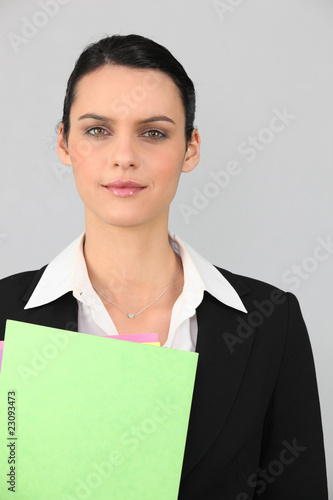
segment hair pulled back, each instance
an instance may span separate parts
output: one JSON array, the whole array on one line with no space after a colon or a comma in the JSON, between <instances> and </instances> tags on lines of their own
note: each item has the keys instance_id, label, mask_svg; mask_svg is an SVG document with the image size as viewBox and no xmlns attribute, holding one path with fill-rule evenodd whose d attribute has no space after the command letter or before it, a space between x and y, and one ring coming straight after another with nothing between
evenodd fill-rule
<instances>
[{"instance_id":1,"label":"hair pulled back","mask_svg":"<svg viewBox=\"0 0 333 500\"><path fill-rule=\"evenodd\" d=\"M62 119L64 130L64 136L67 141L70 128L70 114L71 108L76 96L77 86L80 80L86 75L106 65L116 65L125 66L133 68L145 68L158 70L168 75L174 82L179 90L185 113L185 131L186 143L190 141L194 125L193 125L195 114L195 89L192 81L188 76L184 68L170 52L168 49L148 38L134 34L128 35L115 35L102 38L98 42L88 45L78 58L68 81L64 102Z\"/></svg>"}]
</instances>

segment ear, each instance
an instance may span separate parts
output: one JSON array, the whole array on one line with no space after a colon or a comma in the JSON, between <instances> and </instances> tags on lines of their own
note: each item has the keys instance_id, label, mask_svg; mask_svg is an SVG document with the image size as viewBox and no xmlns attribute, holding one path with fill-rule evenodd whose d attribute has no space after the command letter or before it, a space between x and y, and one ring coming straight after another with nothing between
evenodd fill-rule
<instances>
[{"instance_id":1,"label":"ear","mask_svg":"<svg viewBox=\"0 0 333 500\"><path fill-rule=\"evenodd\" d=\"M200 158L200 145L201 141L199 133L197 129L194 129L192 133L191 139L188 144L186 152L182 169L182 172L189 172L193 170L199 162Z\"/></svg>"},{"instance_id":2,"label":"ear","mask_svg":"<svg viewBox=\"0 0 333 500\"><path fill-rule=\"evenodd\" d=\"M71 166L72 164L71 158L68 150L68 146L64 136L64 126L63 122L62 122L59 127L58 136L57 149L57 153L59 158L62 163L66 165Z\"/></svg>"}]
</instances>

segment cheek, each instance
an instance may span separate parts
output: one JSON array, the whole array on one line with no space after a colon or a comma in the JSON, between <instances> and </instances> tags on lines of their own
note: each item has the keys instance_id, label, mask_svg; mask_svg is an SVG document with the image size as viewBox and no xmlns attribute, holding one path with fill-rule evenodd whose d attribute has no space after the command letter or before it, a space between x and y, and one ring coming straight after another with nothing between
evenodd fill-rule
<instances>
[{"instance_id":1,"label":"cheek","mask_svg":"<svg viewBox=\"0 0 333 500\"><path fill-rule=\"evenodd\" d=\"M77 189L81 197L83 197L85 193L89 193L96 185L98 180L97 175L96 169L92 162L92 158L81 154L75 153L72 158L72 165L74 177Z\"/></svg>"},{"instance_id":2,"label":"cheek","mask_svg":"<svg viewBox=\"0 0 333 500\"><path fill-rule=\"evenodd\" d=\"M85 182L87 184L86 188L88 189L88 182L93 186L96 182L101 161L101 155L87 138L80 139L72 142L69 146L69 152L71 157L74 175L77 186L84 186Z\"/></svg>"},{"instance_id":3,"label":"cheek","mask_svg":"<svg viewBox=\"0 0 333 500\"><path fill-rule=\"evenodd\" d=\"M101 155L103 149L100 144L99 146L93 141L91 137L84 135L82 131L77 130L73 130L69 137L68 145L69 151L73 164L79 165L84 164L91 163L99 158L97 157Z\"/></svg>"},{"instance_id":4,"label":"cheek","mask_svg":"<svg viewBox=\"0 0 333 500\"><path fill-rule=\"evenodd\" d=\"M93 153L93 149L92 145L90 141L86 139L81 139L76 141L69 145L69 150L70 154L73 164L80 165L88 160L92 157Z\"/></svg>"},{"instance_id":5,"label":"cheek","mask_svg":"<svg viewBox=\"0 0 333 500\"><path fill-rule=\"evenodd\" d=\"M180 154L179 151L175 150L172 152L168 152L168 154L163 155L163 163L162 167L160 171L160 177L161 177L170 184L170 187L178 183L182 168L183 164L183 155Z\"/></svg>"}]
</instances>

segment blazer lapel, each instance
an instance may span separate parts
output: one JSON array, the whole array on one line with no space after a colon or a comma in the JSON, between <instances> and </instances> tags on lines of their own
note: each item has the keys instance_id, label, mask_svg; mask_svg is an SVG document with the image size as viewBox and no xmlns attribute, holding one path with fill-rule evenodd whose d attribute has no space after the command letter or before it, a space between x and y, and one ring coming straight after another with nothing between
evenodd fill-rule
<instances>
[{"instance_id":1,"label":"blazer lapel","mask_svg":"<svg viewBox=\"0 0 333 500\"><path fill-rule=\"evenodd\" d=\"M240 385L254 338L254 333L244 340L238 336L237 328L239 324L237 319L242 318L246 320L247 314L234 309L223 304L206 292L204 298L197 310L198 332L198 337L196 350L199 354L198 364L189 425L182 474L184 478L207 452L223 429ZM240 341L231 349L224 336L226 332L230 334L229 338L236 338ZM244 287L241 294L238 289L238 294L243 295L250 291Z\"/></svg>"},{"instance_id":2,"label":"blazer lapel","mask_svg":"<svg viewBox=\"0 0 333 500\"><path fill-rule=\"evenodd\" d=\"M73 296L71 292L69 292L52 302L39 307L23 310L15 319L29 323L36 324L65 330L78 331L78 308L76 299Z\"/></svg>"},{"instance_id":3,"label":"blazer lapel","mask_svg":"<svg viewBox=\"0 0 333 500\"><path fill-rule=\"evenodd\" d=\"M73 296L71 291L54 301L39 307L28 309L24 309L17 314L15 318L20 321L67 330L78 331L78 308L76 299ZM46 268L46 266L37 272L34 278L26 292L23 298L23 302L27 303L38 283Z\"/></svg>"}]
</instances>

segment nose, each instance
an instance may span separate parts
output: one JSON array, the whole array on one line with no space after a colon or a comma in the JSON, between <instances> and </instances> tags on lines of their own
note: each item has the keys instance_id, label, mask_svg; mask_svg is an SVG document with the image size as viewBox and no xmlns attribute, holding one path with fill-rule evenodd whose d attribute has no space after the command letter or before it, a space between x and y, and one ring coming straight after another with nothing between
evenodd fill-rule
<instances>
[{"instance_id":1,"label":"nose","mask_svg":"<svg viewBox=\"0 0 333 500\"><path fill-rule=\"evenodd\" d=\"M123 136L114 137L113 145L111 154L112 158L112 163L114 167L121 167L125 169L132 168L137 168L140 163L139 155L136 149L135 142L134 138L132 138L126 135L121 135Z\"/></svg>"}]
</instances>

